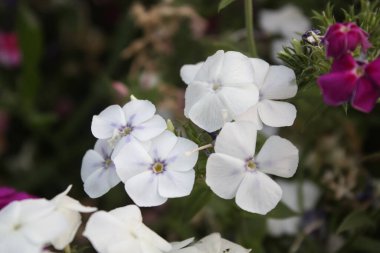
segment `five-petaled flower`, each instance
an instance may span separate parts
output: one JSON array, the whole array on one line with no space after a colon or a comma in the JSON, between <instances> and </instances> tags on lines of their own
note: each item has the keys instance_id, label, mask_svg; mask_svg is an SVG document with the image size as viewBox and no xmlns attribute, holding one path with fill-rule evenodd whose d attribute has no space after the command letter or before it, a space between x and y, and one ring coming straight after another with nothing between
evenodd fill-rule
<instances>
[{"instance_id":1,"label":"five-petaled flower","mask_svg":"<svg viewBox=\"0 0 380 253\"><path fill-rule=\"evenodd\" d=\"M337 58L351 51L352 52L360 45L363 52L366 52L371 45L368 39L368 34L357 25L351 22L345 23L336 23L330 26L327 31L322 41L326 47L326 53L327 57L333 57Z\"/></svg>"},{"instance_id":2,"label":"five-petaled flower","mask_svg":"<svg viewBox=\"0 0 380 253\"><path fill-rule=\"evenodd\" d=\"M198 156L197 145L193 142L184 138L175 136L172 132L166 130L160 135L152 140L148 143L141 143L137 141L132 141L124 145L114 159L116 170L120 178L125 184L125 189L134 202L139 206L155 206L163 204L169 198L181 197L189 195L193 187L195 176L195 172L193 168L197 162Z\"/></svg>"},{"instance_id":3,"label":"five-petaled flower","mask_svg":"<svg viewBox=\"0 0 380 253\"><path fill-rule=\"evenodd\" d=\"M352 106L358 110L365 112L370 112L374 107L380 95L380 58L377 59L367 64L363 62L356 61L351 54L347 54L333 61L331 72L323 75L318 78L318 83L322 91L324 100L327 105L338 106L347 102L351 102Z\"/></svg>"},{"instance_id":4,"label":"five-petaled flower","mask_svg":"<svg viewBox=\"0 0 380 253\"><path fill-rule=\"evenodd\" d=\"M210 156L207 162L206 169L206 182L217 195L226 199L231 199L235 197L236 202L238 206L247 211L261 214L265 214L274 208L281 198L282 191L278 184L265 174L270 174L282 177L292 177L296 171L298 164L298 149L290 142L278 136L272 136L267 139L259 153L255 155L256 138L257 132L253 123L247 122L234 122L228 123L224 126L216 140L215 147L215 153Z\"/></svg>"}]
</instances>

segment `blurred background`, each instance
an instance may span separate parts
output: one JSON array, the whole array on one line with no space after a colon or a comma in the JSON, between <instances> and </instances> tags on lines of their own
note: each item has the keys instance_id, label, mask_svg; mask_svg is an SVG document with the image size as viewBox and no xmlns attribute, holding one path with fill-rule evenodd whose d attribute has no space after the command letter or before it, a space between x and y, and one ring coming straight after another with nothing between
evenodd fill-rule
<instances>
[{"instance_id":1,"label":"blurred background","mask_svg":"<svg viewBox=\"0 0 380 253\"><path fill-rule=\"evenodd\" d=\"M180 80L179 71L182 65L202 61L219 49L247 52L244 18L244 1L238 0L218 13L219 1L185 0L142 1L111 0L0 0L0 186L9 186L36 196L51 198L71 184L75 185L70 195L85 204L108 210L131 203L121 184L99 199L91 199L84 193L80 175L81 161L86 150L92 149L96 140L90 130L92 116L112 104L124 104L132 93L138 98L152 100L163 117L172 119L176 128L187 122L183 115L185 84ZM347 115L343 109L324 106L318 86L313 85L302 88L292 101L298 109L298 115L294 126L281 129L267 129L266 133L278 133L292 141L301 151L300 163L296 177L283 184L294 183L298 188L288 185L300 199L313 199L312 203L300 207L285 203L300 214L295 230L288 231L279 224L270 226L266 217L246 213L238 209L232 201L223 200L212 194L199 178L193 194L186 198L169 201L162 206L143 210L145 222L152 228L168 240L181 240L193 236L200 238L217 230L225 237L253 250L253 252L380 252L379 230L380 162L380 110L379 106L369 115L349 109ZM289 45L290 39L318 26L312 19L312 9L320 12L325 9L328 1L300 0L256 0L254 4L255 34L259 57L273 64L281 63L275 56L283 46ZM333 1L336 19L342 19L341 7L347 9L355 1L339 0ZM85 252L93 252L87 241L80 235L74 243ZM353 212L355 223L342 228L342 223ZM280 212L273 218L286 218L286 214ZM311 197L307 196L309 191L303 189L311 185Z\"/></svg>"}]
</instances>

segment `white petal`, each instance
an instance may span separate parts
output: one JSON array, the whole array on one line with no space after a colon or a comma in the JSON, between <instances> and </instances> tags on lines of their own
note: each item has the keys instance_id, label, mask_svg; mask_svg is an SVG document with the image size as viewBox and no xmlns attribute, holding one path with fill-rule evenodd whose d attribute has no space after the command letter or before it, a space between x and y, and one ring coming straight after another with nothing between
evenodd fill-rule
<instances>
[{"instance_id":1,"label":"white petal","mask_svg":"<svg viewBox=\"0 0 380 253\"><path fill-rule=\"evenodd\" d=\"M206 166L206 181L207 185L211 188L214 193L223 198L228 199L235 197L237 191L240 184L244 177L245 173L245 163L244 161L228 155L218 153L214 153L208 158Z\"/></svg>"},{"instance_id":2,"label":"white petal","mask_svg":"<svg viewBox=\"0 0 380 253\"><path fill-rule=\"evenodd\" d=\"M251 251L250 249L246 249L239 245L235 243L234 243L222 238L221 241L221 251L219 252L237 253L247 253Z\"/></svg>"},{"instance_id":3,"label":"white petal","mask_svg":"<svg viewBox=\"0 0 380 253\"><path fill-rule=\"evenodd\" d=\"M56 238L51 242L55 249L62 250L69 244L71 243L74 238L77 231L81 223L81 215L77 212L66 209L67 210L60 210L61 213L65 216L66 220L67 228Z\"/></svg>"},{"instance_id":4,"label":"white petal","mask_svg":"<svg viewBox=\"0 0 380 253\"><path fill-rule=\"evenodd\" d=\"M10 233L5 235L0 238L0 252L9 253L13 253L11 252L18 253L39 253L41 252L44 245L42 244L35 244L31 242L21 234L19 233L12 232Z\"/></svg>"},{"instance_id":5,"label":"white petal","mask_svg":"<svg viewBox=\"0 0 380 253\"><path fill-rule=\"evenodd\" d=\"M93 134L96 138L103 139L107 139L113 136L115 129L117 130L120 127L125 125L126 123L124 115L122 109L117 105L111 105L101 112L98 116L94 116L92 122L91 126L91 130Z\"/></svg>"},{"instance_id":6,"label":"white petal","mask_svg":"<svg viewBox=\"0 0 380 253\"><path fill-rule=\"evenodd\" d=\"M167 169L173 171L187 171L192 169L195 165L198 159L198 151L193 151L198 148L197 144L187 139L180 137L177 138L177 142L176 144L168 155L166 160L167 162Z\"/></svg>"},{"instance_id":7,"label":"white petal","mask_svg":"<svg viewBox=\"0 0 380 253\"><path fill-rule=\"evenodd\" d=\"M20 211L21 207L20 201L14 201L5 206L4 208L0 209L0 235L3 236L2 231L3 233L3 229L6 230L12 228L13 225L18 222L20 215L21 209Z\"/></svg>"},{"instance_id":8,"label":"white petal","mask_svg":"<svg viewBox=\"0 0 380 253\"><path fill-rule=\"evenodd\" d=\"M112 154L113 150L113 148L108 140L102 140L100 139L95 143L94 150L99 154L105 159L110 158Z\"/></svg>"},{"instance_id":9,"label":"white petal","mask_svg":"<svg viewBox=\"0 0 380 253\"><path fill-rule=\"evenodd\" d=\"M193 106L189 111L188 116L194 124L208 132L213 132L219 129L223 126L225 122L228 122L232 120L232 115L228 113L228 108L225 107L220 100L217 95L213 94L209 94L204 97Z\"/></svg>"},{"instance_id":10,"label":"white petal","mask_svg":"<svg viewBox=\"0 0 380 253\"><path fill-rule=\"evenodd\" d=\"M260 130L263 128L263 124L259 116L258 110L258 106L256 105L251 107L247 110L247 111L240 115L234 120L239 121L245 121L253 123L258 130Z\"/></svg>"},{"instance_id":11,"label":"white petal","mask_svg":"<svg viewBox=\"0 0 380 253\"><path fill-rule=\"evenodd\" d=\"M226 123L222 130L220 132L216 139L215 146L215 152L229 155L238 158L242 160L246 160L253 157L255 153L256 140L257 132L255 125L249 122L233 122L231 123Z\"/></svg>"},{"instance_id":12,"label":"white petal","mask_svg":"<svg viewBox=\"0 0 380 253\"><path fill-rule=\"evenodd\" d=\"M165 120L162 117L158 115L154 115L152 118L135 127L132 132L131 134L139 140L142 141L147 141L161 134L167 127Z\"/></svg>"},{"instance_id":13,"label":"white petal","mask_svg":"<svg viewBox=\"0 0 380 253\"><path fill-rule=\"evenodd\" d=\"M273 209L277 205L281 198L282 191L278 184L271 179L270 177L259 171L253 172L248 172L243 180L240 185L236 195L236 202L238 206L245 210L249 212L256 213L264 215Z\"/></svg>"},{"instance_id":14,"label":"white petal","mask_svg":"<svg viewBox=\"0 0 380 253\"><path fill-rule=\"evenodd\" d=\"M19 212L20 210L19 217L20 221L24 224L36 221L37 220L41 219L49 215L54 211L55 207L56 206L51 203L45 199L28 199L20 201L19 200L20 206Z\"/></svg>"},{"instance_id":15,"label":"white petal","mask_svg":"<svg viewBox=\"0 0 380 253\"><path fill-rule=\"evenodd\" d=\"M245 87L225 87L221 88L217 94L220 99L231 115L231 117L235 118L239 115L247 111L250 107L255 105L258 102L259 94L257 87L254 85L250 85Z\"/></svg>"},{"instance_id":16,"label":"white petal","mask_svg":"<svg viewBox=\"0 0 380 253\"><path fill-rule=\"evenodd\" d=\"M139 208L135 205L129 205L122 207L111 210L109 213L113 216L119 220L124 222L126 224L130 224L140 223L143 221L141 212Z\"/></svg>"},{"instance_id":17,"label":"white petal","mask_svg":"<svg viewBox=\"0 0 380 253\"><path fill-rule=\"evenodd\" d=\"M173 133L167 130L152 140L149 152L150 156L155 160L161 160L161 161L167 158L169 154L172 150L176 144L178 139Z\"/></svg>"},{"instance_id":18,"label":"white petal","mask_svg":"<svg viewBox=\"0 0 380 253\"><path fill-rule=\"evenodd\" d=\"M84 181L93 173L97 170L102 168L103 166L104 160L102 156L100 154L93 150L88 150L85 154L82 161L81 171L81 175L82 181Z\"/></svg>"},{"instance_id":19,"label":"white petal","mask_svg":"<svg viewBox=\"0 0 380 253\"><path fill-rule=\"evenodd\" d=\"M161 196L168 198L173 198L187 196L190 194L193 188L195 177L195 172L196 171L192 170L181 172L167 170L159 176L159 184L158 189Z\"/></svg>"},{"instance_id":20,"label":"white petal","mask_svg":"<svg viewBox=\"0 0 380 253\"><path fill-rule=\"evenodd\" d=\"M293 125L296 115L297 111L294 105L286 102L274 101L265 99L259 102L258 107L258 112L263 123L269 126L274 127L280 127L289 126Z\"/></svg>"},{"instance_id":21,"label":"white petal","mask_svg":"<svg viewBox=\"0 0 380 253\"><path fill-rule=\"evenodd\" d=\"M196 243L195 246L199 251L203 253L204 252L206 253L221 252L221 239L222 239L219 233L213 233L203 238Z\"/></svg>"},{"instance_id":22,"label":"white petal","mask_svg":"<svg viewBox=\"0 0 380 253\"><path fill-rule=\"evenodd\" d=\"M136 227L136 234L140 241L144 242L145 243L141 244L143 253L158 252L158 253L167 252L171 250L172 248L171 244L169 243L149 228L142 223L140 225Z\"/></svg>"},{"instance_id":23,"label":"white petal","mask_svg":"<svg viewBox=\"0 0 380 253\"><path fill-rule=\"evenodd\" d=\"M302 188L303 190L303 200L304 210L309 210L315 207L316 204L320 196L320 191L316 184L315 184L311 181L306 180L304 181L303 182Z\"/></svg>"},{"instance_id":24,"label":"white petal","mask_svg":"<svg viewBox=\"0 0 380 253\"><path fill-rule=\"evenodd\" d=\"M264 144L262 148L258 154L256 159L257 161L257 165L259 170L265 173L272 174L278 176L287 178L293 176L296 171L298 164L299 158L298 154L298 150L292 143L285 139L278 136L270 136Z\"/></svg>"},{"instance_id":25,"label":"white petal","mask_svg":"<svg viewBox=\"0 0 380 253\"><path fill-rule=\"evenodd\" d=\"M178 250L183 248L187 246L194 241L194 237L190 238L189 238L185 240L176 242L171 242L172 248L172 250Z\"/></svg>"},{"instance_id":26,"label":"white petal","mask_svg":"<svg viewBox=\"0 0 380 253\"><path fill-rule=\"evenodd\" d=\"M150 101L146 100L131 100L131 101L124 105L122 109L123 109L125 115L126 121L129 125L134 126L139 125L145 121L146 121L152 118L156 111L155 107Z\"/></svg>"},{"instance_id":27,"label":"white petal","mask_svg":"<svg viewBox=\"0 0 380 253\"><path fill-rule=\"evenodd\" d=\"M154 173L150 171L146 171L133 177L126 181L125 188L128 194L136 205L145 207L156 206L160 205L166 202L168 199L159 195L158 186L158 176L154 174Z\"/></svg>"},{"instance_id":28,"label":"white petal","mask_svg":"<svg viewBox=\"0 0 380 253\"><path fill-rule=\"evenodd\" d=\"M290 235L294 235L299 231L299 227L301 220L299 217L290 217L292 218L280 219L268 219L267 224L268 229L268 233L273 236Z\"/></svg>"},{"instance_id":29,"label":"white petal","mask_svg":"<svg viewBox=\"0 0 380 253\"><path fill-rule=\"evenodd\" d=\"M180 71L180 75L182 79L186 84L190 85L191 83L194 79L197 73L202 66L204 62L200 62L196 64L189 64L182 66Z\"/></svg>"},{"instance_id":30,"label":"white petal","mask_svg":"<svg viewBox=\"0 0 380 253\"><path fill-rule=\"evenodd\" d=\"M218 80L219 80L221 69L222 68L224 55L225 55L223 50L218 50L215 54L207 58L206 60L197 73L194 79L194 81L199 81L213 83Z\"/></svg>"},{"instance_id":31,"label":"white petal","mask_svg":"<svg viewBox=\"0 0 380 253\"><path fill-rule=\"evenodd\" d=\"M265 61L261 59L257 58L250 58L250 61L253 68L254 73L255 85L259 88L261 88L264 83L266 77L269 70L269 64Z\"/></svg>"},{"instance_id":32,"label":"white petal","mask_svg":"<svg viewBox=\"0 0 380 253\"><path fill-rule=\"evenodd\" d=\"M223 86L240 87L249 84L253 85L255 82L254 77L254 73L253 68L250 62L249 58L239 52L229 51L224 54L223 64L220 73L220 84Z\"/></svg>"},{"instance_id":33,"label":"white petal","mask_svg":"<svg viewBox=\"0 0 380 253\"><path fill-rule=\"evenodd\" d=\"M111 167L106 169L102 168L98 169L91 174L84 182L84 189L87 194L92 198L97 198L105 194L112 188L117 185L120 181L120 180L117 175L116 170L117 169Z\"/></svg>"},{"instance_id":34,"label":"white petal","mask_svg":"<svg viewBox=\"0 0 380 253\"><path fill-rule=\"evenodd\" d=\"M123 147L114 159L115 164L117 173L121 180L125 182L130 178L140 173L150 170L150 168L153 163L153 159L149 155L147 151L142 144L136 141L131 141L123 146Z\"/></svg>"},{"instance_id":35,"label":"white petal","mask_svg":"<svg viewBox=\"0 0 380 253\"><path fill-rule=\"evenodd\" d=\"M285 66L270 66L269 70L264 83L260 90L260 96L264 99L287 99L295 96L297 92L298 87L296 83L296 79L295 74L293 70Z\"/></svg>"},{"instance_id":36,"label":"white petal","mask_svg":"<svg viewBox=\"0 0 380 253\"><path fill-rule=\"evenodd\" d=\"M140 241L136 239L131 237L128 237L117 243L110 243L108 246L106 251L103 252L110 253L123 253L128 252L141 253L145 253L141 251L141 243Z\"/></svg>"},{"instance_id":37,"label":"white petal","mask_svg":"<svg viewBox=\"0 0 380 253\"><path fill-rule=\"evenodd\" d=\"M59 209L66 209L78 212L85 212L85 213L89 212L93 212L97 210L97 208L84 206L77 200L68 196L67 195L70 190L71 190L72 186L71 184L65 191L59 194L50 201L55 204Z\"/></svg>"},{"instance_id":38,"label":"white petal","mask_svg":"<svg viewBox=\"0 0 380 253\"><path fill-rule=\"evenodd\" d=\"M205 96L212 95L215 93L209 88L207 84L197 83L193 83L193 84L187 87L185 94L185 103L184 114L187 118L189 113L189 112L195 104L205 97Z\"/></svg>"}]
</instances>

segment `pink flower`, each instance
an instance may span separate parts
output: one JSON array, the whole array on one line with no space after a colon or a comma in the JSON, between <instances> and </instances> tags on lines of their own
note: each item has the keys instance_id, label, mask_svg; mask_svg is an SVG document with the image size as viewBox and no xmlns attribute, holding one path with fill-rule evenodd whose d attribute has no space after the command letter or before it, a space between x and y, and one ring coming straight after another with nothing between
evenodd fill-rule
<instances>
[{"instance_id":1,"label":"pink flower","mask_svg":"<svg viewBox=\"0 0 380 253\"><path fill-rule=\"evenodd\" d=\"M0 209L4 207L10 203L14 201L26 199L36 198L36 197L27 193L23 192L18 192L14 189L9 187L0 187Z\"/></svg>"},{"instance_id":2,"label":"pink flower","mask_svg":"<svg viewBox=\"0 0 380 253\"><path fill-rule=\"evenodd\" d=\"M21 54L18 42L18 39L16 34L12 32L7 32L9 33L0 33L0 65L3 65L4 67L11 68L17 67L20 65L21 61Z\"/></svg>"},{"instance_id":3,"label":"pink flower","mask_svg":"<svg viewBox=\"0 0 380 253\"><path fill-rule=\"evenodd\" d=\"M368 39L368 33L367 33L354 23L350 22L348 23L338 23L334 24L329 27L325 36L322 42L326 45L327 51L327 57L337 57L341 56L345 54L349 51L354 51L360 43L363 52L366 52L371 45Z\"/></svg>"},{"instance_id":4,"label":"pink flower","mask_svg":"<svg viewBox=\"0 0 380 253\"><path fill-rule=\"evenodd\" d=\"M377 100L380 96L380 57L373 61L367 64L362 62L356 61L350 53L334 60L330 73L323 75L318 78L318 83L322 91L325 103L334 106L338 106L346 102L351 102L352 106L356 109L363 112L370 112L376 104Z\"/></svg>"}]
</instances>

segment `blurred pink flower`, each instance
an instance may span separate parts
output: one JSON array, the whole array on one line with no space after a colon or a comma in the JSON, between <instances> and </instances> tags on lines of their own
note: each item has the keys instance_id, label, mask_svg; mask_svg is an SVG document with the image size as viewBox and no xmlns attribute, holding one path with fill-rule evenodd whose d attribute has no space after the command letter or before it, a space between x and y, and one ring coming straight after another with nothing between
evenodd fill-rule
<instances>
[{"instance_id":1,"label":"blurred pink flower","mask_svg":"<svg viewBox=\"0 0 380 253\"><path fill-rule=\"evenodd\" d=\"M120 97L127 97L129 94L129 90L127 86L123 83L119 81L114 81L112 84L112 86L113 88Z\"/></svg>"},{"instance_id":2,"label":"blurred pink flower","mask_svg":"<svg viewBox=\"0 0 380 253\"><path fill-rule=\"evenodd\" d=\"M36 198L36 197L27 193L23 192L19 192L12 188L4 186L3 186L1 187L0 188L0 209L4 207L10 203L14 201L22 200L27 199Z\"/></svg>"},{"instance_id":3,"label":"blurred pink flower","mask_svg":"<svg viewBox=\"0 0 380 253\"><path fill-rule=\"evenodd\" d=\"M1 32L0 35L0 65L2 65L5 67L10 68L14 68L19 66L21 62L21 53L18 42L18 38L16 34L17 33L9 32Z\"/></svg>"}]
</instances>

